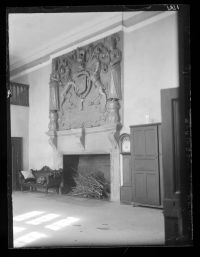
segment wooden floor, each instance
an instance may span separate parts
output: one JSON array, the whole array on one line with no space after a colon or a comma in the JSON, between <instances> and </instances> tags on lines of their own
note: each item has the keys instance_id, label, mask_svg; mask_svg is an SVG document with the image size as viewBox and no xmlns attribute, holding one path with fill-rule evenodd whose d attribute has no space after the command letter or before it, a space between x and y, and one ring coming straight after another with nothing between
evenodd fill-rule
<instances>
[{"instance_id":1,"label":"wooden floor","mask_svg":"<svg viewBox=\"0 0 200 257\"><path fill-rule=\"evenodd\" d=\"M108 246L119 245L123 246L140 245L164 245L164 221L162 211L157 209L138 207L105 201L70 197L65 195L59 195L52 193L47 194L43 193L25 192L14 192L12 197L13 201L14 247L52 247L85 246Z\"/></svg>"}]
</instances>

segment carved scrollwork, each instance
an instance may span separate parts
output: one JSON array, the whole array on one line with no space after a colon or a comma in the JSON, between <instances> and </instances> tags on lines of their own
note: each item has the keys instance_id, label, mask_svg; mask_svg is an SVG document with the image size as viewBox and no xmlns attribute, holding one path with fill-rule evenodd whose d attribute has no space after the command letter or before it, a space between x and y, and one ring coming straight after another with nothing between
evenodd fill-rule
<instances>
[{"instance_id":1,"label":"carved scrollwork","mask_svg":"<svg viewBox=\"0 0 200 257\"><path fill-rule=\"evenodd\" d=\"M103 39L84 47L81 47L69 53L53 59L52 66L52 71L50 79L51 95L51 106L50 110L56 110L58 113L58 129L66 129L80 127L84 124L84 126L97 126L105 124L108 120L109 113L111 113L110 119L112 119L112 112L107 106L109 99L121 99L121 78L119 73L121 73L120 65L121 57L121 52L118 46L119 39L118 34L114 35ZM114 120L118 120L116 116Z\"/></svg>"},{"instance_id":2,"label":"carved scrollwork","mask_svg":"<svg viewBox=\"0 0 200 257\"><path fill-rule=\"evenodd\" d=\"M50 111L49 115L50 119L49 127L49 131L56 131L57 129L57 122L58 116L57 111Z\"/></svg>"},{"instance_id":3,"label":"carved scrollwork","mask_svg":"<svg viewBox=\"0 0 200 257\"><path fill-rule=\"evenodd\" d=\"M51 146L55 152L57 149L57 138L52 136L50 136L48 141Z\"/></svg>"},{"instance_id":4,"label":"carved scrollwork","mask_svg":"<svg viewBox=\"0 0 200 257\"><path fill-rule=\"evenodd\" d=\"M117 130L114 130L109 133L108 132L108 137L111 143L113 149L117 149L119 146L119 133L120 133L118 128L115 129Z\"/></svg>"}]
</instances>

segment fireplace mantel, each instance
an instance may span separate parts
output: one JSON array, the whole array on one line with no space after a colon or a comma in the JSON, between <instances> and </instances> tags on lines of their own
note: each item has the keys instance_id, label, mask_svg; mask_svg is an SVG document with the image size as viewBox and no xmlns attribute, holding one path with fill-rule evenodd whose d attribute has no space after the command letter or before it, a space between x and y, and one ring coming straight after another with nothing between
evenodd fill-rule
<instances>
[{"instance_id":1,"label":"fireplace mantel","mask_svg":"<svg viewBox=\"0 0 200 257\"><path fill-rule=\"evenodd\" d=\"M122 102L121 75L122 42L120 33L116 33L107 37L80 48L61 56L52 59L52 72L50 76L50 102L49 115L50 121L48 134L49 138L49 142L53 148L54 168L63 168L63 155L78 154L100 154L105 153L110 154L111 199L111 201L120 201L120 177L119 136L121 128Z\"/></svg>"},{"instance_id":2,"label":"fireplace mantel","mask_svg":"<svg viewBox=\"0 0 200 257\"><path fill-rule=\"evenodd\" d=\"M106 132L118 130L120 128L120 124L116 125L117 124L108 124L110 125L106 125L98 127L85 128L85 132L88 134L92 134L97 133ZM82 132L82 128L76 128L78 129L74 129L66 130L56 131L56 135L59 136L77 135L80 135ZM47 132L49 134L47 135L51 135L51 131Z\"/></svg>"},{"instance_id":3,"label":"fireplace mantel","mask_svg":"<svg viewBox=\"0 0 200 257\"><path fill-rule=\"evenodd\" d=\"M54 168L63 168L63 155L72 155L79 154L77 155L92 154L110 154L110 166L111 188L111 201L120 201L120 170L119 147L118 143L119 141L119 137L121 126L120 124L115 124L111 125L106 125L101 127L87 128L85 129L85 133L84 146L82 143L82 129L74 129L62 131L50 132L52 131L46 132L49 137L49 141L53 148Z\"/></svg>"}]
</instances>

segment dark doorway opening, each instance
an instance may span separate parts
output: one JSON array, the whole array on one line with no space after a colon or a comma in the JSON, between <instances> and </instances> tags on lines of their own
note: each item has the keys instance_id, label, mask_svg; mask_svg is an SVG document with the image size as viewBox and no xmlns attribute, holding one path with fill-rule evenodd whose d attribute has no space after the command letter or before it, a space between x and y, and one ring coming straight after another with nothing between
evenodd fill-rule
<instances>
[{"instance_id":1,"label":"dark doorway opening","mask_svg":"<svg viewBox=\"0 0 200 257\"><path fill-rule=\"evenodd\" d=\"M19 182L19 171L22 170L22 138L20 137L13 137L11 138L12 154L12 190L15 191L20 189Z\"/></svg>"},{"instance_id":2,"label":"dark doorway opening","mask_svg":"<svg viewBox=\"0 0 200 257\"><path fill-rule=\"evenodd\" d=\"M63 182L62 193L80 197L84 197L102 199L110 199L110 154L91 154L87 155L85 154L83 155L63 155Z\"/></svg>"}]
</instances>

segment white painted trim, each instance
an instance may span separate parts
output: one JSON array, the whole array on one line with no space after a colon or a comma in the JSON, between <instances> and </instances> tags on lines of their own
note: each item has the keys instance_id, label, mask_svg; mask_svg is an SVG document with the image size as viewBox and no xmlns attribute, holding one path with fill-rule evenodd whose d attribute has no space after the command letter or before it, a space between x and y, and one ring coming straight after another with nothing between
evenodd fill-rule
<instances>
[{"instance_id":1,"label":"white painted trim","mask_svg":"<svg viewBox=\"0 0 200 257\"><path fill-rule=\"evenodd\" d=\"M124 32L129 33L136 30L146 26L153 23L170 16L175 14L178 12L172 11L168 11L161 13L154 16L150 18L148 18L145 20L131 26L127 27L124 26Z\"/></svg>"},{"instance_id":2,"label":"white painted trim","mask_svg":"<svg viewBox=\"0 0 200 257\"><path fill-rule=\"evenodd\" d=\"M121 25L118 26L112 29L97 35L81 42L76 44L61 51L57 52L54 54L50 55L50 59L52 60L54 58L67 53L72 51L77 48L80 47L84 46L98 40L103 38L120 31L121 30L123 30L123 26Z\"/></svg>"},{"instance_id":3,"label":"white painted trim","mask_svg":"<svg viewBox=\"0 0 200 257\"><path fill-rule=\"evenodd\" d=\"M21 72L17 73L17 74L10 77L10 80L13 80L17 78L32 72L37 70L50 64L51 64L51 60L49 58L49 60L40 64L37 64L37 65L30 68L26 69Z\"/></svg>"},{"instance_id":4,"label":"white painted trim","mask_svg":"<svg viewBox=\"0 0 200 257\"><path fill-rule=\"evenodd\" d=\"M145 11L140 11L132 12L134 11L130 12L132 11L128 12L122 12L122 17L123 21L127 21L126 20L135 16L143 13Z\"/></svg>"}]
</instances>

